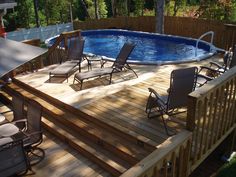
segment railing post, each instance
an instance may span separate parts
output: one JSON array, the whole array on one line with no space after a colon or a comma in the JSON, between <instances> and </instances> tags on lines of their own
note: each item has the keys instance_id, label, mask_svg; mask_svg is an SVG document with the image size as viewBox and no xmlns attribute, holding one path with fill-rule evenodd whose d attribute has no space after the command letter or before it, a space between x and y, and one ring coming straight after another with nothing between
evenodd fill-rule
<instances>
[{"instance_id":1,"label":"railing post","mask_svg":"<svg viewBox=\"0 0 236 177\"><path fill-rule=\"evenodd\" d=\"M195 125L196 109L197 106L196 105L197 102L195 97L192 97L191 94L188 97L188 102L187 115L187 119L186 126L187 130L191 131L192 132L194 131Z\"/></svg>"}]
</instances>

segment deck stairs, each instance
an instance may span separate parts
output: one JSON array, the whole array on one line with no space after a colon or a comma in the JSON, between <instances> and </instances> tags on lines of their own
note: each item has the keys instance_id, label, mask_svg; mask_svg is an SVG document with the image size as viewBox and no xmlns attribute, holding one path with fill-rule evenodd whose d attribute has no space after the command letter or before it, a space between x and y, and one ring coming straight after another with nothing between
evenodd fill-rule
<instances>
[{"instance_id":1,"label":"deck stairs","mask_svg":"<svg viewBox=\"0 0 236 177\"><path fill-rule=\"evenodd\" d=\"M41 92L18 80L13 78L12 83L4 86L0 92L0 99L5 103L11 105L11 97L15 92L19 92L24 96L26 103L28 99L33 99L39 102L43 107L43 117L42 122L43 128L56 136L89 159L100 166L113 176L119 176L131 167L155 150L157 148L151 145L146 142L142 141L136 137L126 133L114 127L96 119L89 115L46 94Z\"/></svg>"}]
</instances>

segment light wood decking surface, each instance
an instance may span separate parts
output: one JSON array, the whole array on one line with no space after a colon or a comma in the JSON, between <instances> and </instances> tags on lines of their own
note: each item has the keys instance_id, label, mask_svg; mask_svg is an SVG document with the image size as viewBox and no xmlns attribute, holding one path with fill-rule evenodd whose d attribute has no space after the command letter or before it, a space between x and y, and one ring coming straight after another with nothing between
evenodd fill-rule
<instances>
[{"instance_id":1,"label":"light wood decking surface","mask_svg":"<svg viewBox=\"0 0 236 177\"><path fill-rule=\"evenodd\" d=\"M153 66L132 66L140 77L136 79L132 72L126 71L128 72L119 73L114 76L112 85L108 85L108 80L105 78L92 79L84 82L83 88L80 92L78 84L73 85L73 75L69 78L69 82L58 79L52 80L52 82L48 84L48 73L55 65L39 70L38 72L17 76L17 79L37 89L86 113L96 119L112 126L144 141L153 146L157 147L168 138L160 118L148 119L145 112L146 101L149 94L147 88L151 87L158 91L161 95L165 93L169 86L169 81L171 70L184 67L204 65L210 61L206 60L196 63L189 63L177 65ZM58 176L62 176L63 173L69 176L79 176L80 172L73 167L83 168L86 172L86 165L89 165L85 176L90 173L104 176L109 175L97 167L96 165L89 162L85 158L81 158L77 152L74 156L73 150L65 150L63 143L55 143L52 135L45 133L46 137L41 147L46 150L46 158L42 163L42 164L35 168L36 173L50 174L50 168L54 169L58 172ZM179 132L185 128L185 124L186 112L173 117L172 121L168 121L168 126L172 132ZM55 155L49 155L55 147L58 151ZM84 66L82 72L88 69ZM217 58L211 58L218 61L220 59L216 57ZM56 162L51 162L52 159L56 159ZM81 159L85 159L84 161L80 162ZM57 159L60 156L64 156Z\"/></svg>"}]
</instances>

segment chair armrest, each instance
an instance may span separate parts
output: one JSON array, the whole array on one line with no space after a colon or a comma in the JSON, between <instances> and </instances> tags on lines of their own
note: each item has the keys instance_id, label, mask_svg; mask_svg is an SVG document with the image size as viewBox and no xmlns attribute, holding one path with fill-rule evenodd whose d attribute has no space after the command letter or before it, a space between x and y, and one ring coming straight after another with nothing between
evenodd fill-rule
<instances>
[{"instance_id":1,"label":"chair armrest","mask_svg":"<svg viewBox=\"0 0 236 177\"><path fill-rule=\"evenodd\" d=\"M200 66L200 69L198 73L199 73L203 70L206 70L216 74L219 74L224 73L218 69L215 69L210 67L204 66Z\"/></svg>"},{"instance_id":2,"label":"chair armrest","mask_svg":"<svg viewBox=\"0 0 236 177\"><path fill-rule=\"evenodd\" d=\"M27 122L27 119L19 119L21 120L17 120L10 123L16 124L15 123L23 122Z\"/></svg>"},{"instance_id":3,"label":"chair armrest","mask_svg":"<svg viewBox=\"0 0 236 177\"><path fill-rule=\"evenodd\" d=\"M148 88L148 89L150 93L150 94L154 94L157 100L157 101L161 101L159 103L162 105L159 105L165 107L166 103L165 102L157 92L152 88Z\"/></svg>"},{"instance_id":4,"label":"chair armrest","mask_svg":"<svg viewBox=\"0 0 236 177\"><path fill-rule=\"evenodd\" d=\"M23 133L29 137L34 135L41 134L44 132L42 131L35 131L37 132L29 133L25 132Z\"/></svg>"},{"instance_id":5,"label":"chair armrest","mask_svg":"<svg viewBox=\"0 0 236 177\"><path fill-rule=\"evenodd\" d=\"M211 60L210 65L210 66L214 66L220 68L218 69L222 68L222 65L218 64L220 63L212 62Z\"/></svg>"},{"instance_id":6,"label":"chair armrest","mask_svg":"<svg viewBox=\"0 0 236 177\"><path fill-rule=\"evenodd\" d=\"M200 74L197 74L197 77L203 78L208 81L210 81L214 79L214 78L204 75Z\"/></svg>"}]
</instances>

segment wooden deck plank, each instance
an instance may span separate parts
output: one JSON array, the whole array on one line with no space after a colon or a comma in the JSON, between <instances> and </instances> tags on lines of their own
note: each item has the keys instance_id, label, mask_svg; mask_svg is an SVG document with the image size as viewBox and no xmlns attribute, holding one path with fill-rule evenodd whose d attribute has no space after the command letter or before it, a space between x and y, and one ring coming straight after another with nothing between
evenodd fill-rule
<instances>
[{"instance_id":1,"label":"wooden deck plank","mask_svg":"<svg viewBox=\"0 0 236 177\"><path fill-rule=\"evenodd\" d=\"M79 176L90 177L90 174L86 173L89 171L92 171L93 176L98 175L101 173L104 173L104 176L110 176L110 174L106 172L95 164L82 156L72 149L67 145L66 145L56 138L49 133L44 131L44 138L43 142L40 146L41 148L45 150L45 159L38 164L32 167L35 174L31 176L41 177L44 176L49 176L49 175L54 177L63 176L74 176L72 175ZM76 174L71 172L74 169L81 169ZM26 175L31 177L30 173ZM85 167L87 168L81 168L81 166Z\"/></svg>"}]
</instances>

